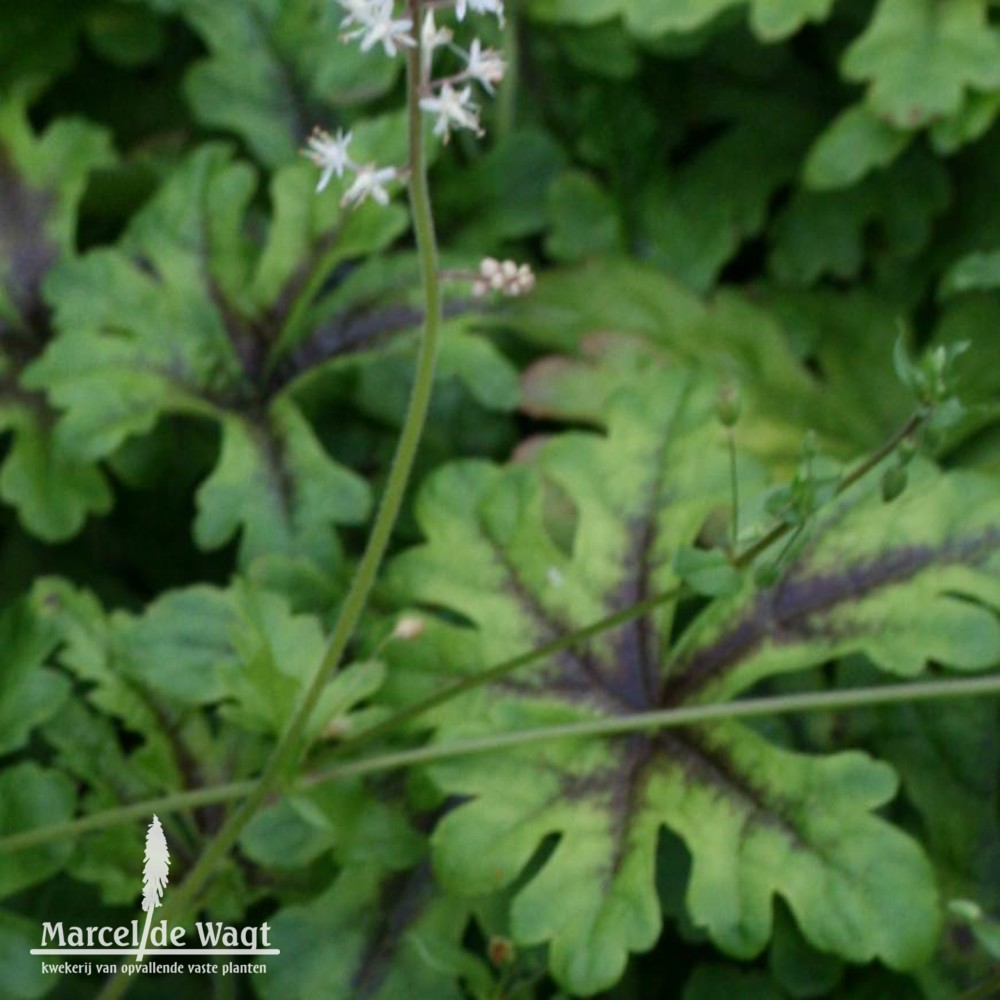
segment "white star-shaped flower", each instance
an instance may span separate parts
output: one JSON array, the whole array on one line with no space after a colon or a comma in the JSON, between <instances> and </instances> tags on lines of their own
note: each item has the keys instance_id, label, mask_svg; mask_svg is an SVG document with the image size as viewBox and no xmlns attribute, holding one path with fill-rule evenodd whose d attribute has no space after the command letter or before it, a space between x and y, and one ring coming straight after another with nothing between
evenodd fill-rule
<instances>
[{"instance_id":1,"label":"white star-shaped flower","mask_svg":"<svg viewBox=\"0 0 1000 1000\"><path fill-rule=\"evenodd\" d=\"M426 53L432 53L434 49L449 44L453 37L453 31L448 27L437 28L433 10L429 10L425 16L422 28L421 41L422 47Z\"/></svg>"},{"instance_id":2,"label":"white star-shaped flower","mask_svg":"<svg viewBox=\"0 0 1000 1000\"><path fill-rule=\"evenodd\" d=\"M342 177L346 168L353 166L347 151L352 138L352 133L345 134L339 129L335 138L323 129L315 128L309 138L304 155L321 168L322 172L317 186L317 192L324 191L332 176Z\"/></svg>"},{"instance_id":3,"label":"white star-shaped flower","mask_svg":"<svg viewBox=\"0 0 1000 1000\"><path fill-rule=\"evenodd\" d=\"M344 8L346 13L340 26L347 27L353 24L367 25L374 17L373 9L377 0L338 0L339 5Z\"/></svg>"},{"instance_id":4,"label":"white star-shaped flower","mask_svg":"<svg viewBox=\"0 0 1000 1000\"><path fill-rule=\"evenodd\" d=\"M435 135L443 136L445 143L449 140L451 127L466 128L479 135L481 134L477 107L471 102L471 86L458 91L447 82L442 84L438 97L429 97L421 99L420 108L438 116L433 130Z\"/></svg>"},{"instance_id":5,"label":"white star-shaped flower","mask_svg":"<svg viewBox=\"0 0 1000 1000\"><path fill-rule=\"evenodd\" d=\"M356 177L341 199L341 205L353 207L360 204L370 196L373 200L382 205L387 205L390 200L390 195L384 185L398 178L397 171L394 167L379 168L374 164L368 164L357 169Z\"/></svg>"},{"instance_id":6,"label":"white star-shaped flower","mask_svg":"<svg viewBox=\"0 0 1000 1000\"><path fill-rule=\"evenodd\" d=\"M358 27L341 36L346 40L361 39L361 50L367 52L377 43L381 43L387 56L394 57L402 46L416 46L415 42L410 33L414 24L410 18L393 18L393 0L338 0L348 13L341 25L345 27L356 23Z\"/></svg>"},{"instance_id":7,"label":"white star-shaped flower","mask_svg":"<svg viewBox=\"0 0 1000 1000\"><path fill-rule=\"evenodd\" d=\"M504 61L499 53L491 49L483 49L478 38L472 41L471 47L467 55L467 65L466 74L480 83L489 94L494 94L493 85L501 82L506 68Z\"/></svg>"},{"instance_id":8,"label":"white star-shaped flower","mask_svg":"<svg viewBox=\"0 0 1000 1000\"><path fill-rule=\"evenodd\" d=\"M456 0L455 11L459 21L464 20L466 9L470 9L474 12L483 14L494 13L502 27L504 22L504 12L502 0Z\"/></svg>"}]
</instances>

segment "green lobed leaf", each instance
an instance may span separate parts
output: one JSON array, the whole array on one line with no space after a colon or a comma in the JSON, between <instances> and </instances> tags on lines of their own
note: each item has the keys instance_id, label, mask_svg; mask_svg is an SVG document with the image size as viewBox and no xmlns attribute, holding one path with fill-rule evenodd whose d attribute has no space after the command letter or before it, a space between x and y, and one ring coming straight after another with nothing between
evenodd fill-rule
<instances>
[{"instance_id":1,"label":"green lobed leaf","mask_svg":"<svg viewBox=\"0 0 1000 1000\"><path fill-rule=\"evenodd\" d=\"M919 812L926 843L949 896L976 896L989 911L1000 905L1000 893L990 873L1000 861L1000 823L997 818L998 778L1000 755L996 730L996 706L988 700L948 704L885 707L872 713L877 727L868 739L873 748L896 767L908 798Z\"/></svg>"},{"instance_id":2,"label":"green lobed leaf","mask_svg":"<svg viewBox=\"0 0 1000 1000\"><path fill-rule=\"evenodd\" d=\"M638 34L654 36L664 32L690 32L702 27L730 8L746 5L750 7L750 21L756 35L764 41L775 41L798 31L806 22L824 20L832 7L832 0L676 0L668 5L658 4L653 0L628 0L625 4L628 25Z\"/></svg>"},{"instance_id":3,"label":"green lobed leaf","mask_svg":"<svg viewBox=\"0 0 1000 1000\"><path fill-rule=\"evenodd\" d=\"M899 334L900 310L894 299L867 288L837 291L820 288L806 289L774 287L760 289L754 303L786 337L799 341L801 353L822 373L825 403L836 412L826 420L809 413L807 419L812 427L828 434L836 426L838 437L854 442L854 447L876 447L903 424L914 408L913 394L896 377L892 363L893 348Z\"/></svg>"},{"instance_id":4,"label":"green lobed leaf","mask_svg":"<svg viewBox=\"0 0 1000 1000\"><path fill-rule=\"evenodd\" d=\"M345 216L333 192L315 195L315 172L302 162L278 172L273 184L275 215L261 250L248 237L257 174L219 145L208 145L194 152L134 219L119 247L96 250L55 270L47 284L61 333L26 377L32 387L45 390L63 412L56 437L69 450L90 459L109 457L131 437L148 434L164 415L189 413L220 423L222 435L218 466L199 491L195 538L202 547L219 547L239 533L241 563L247 566L263 556L310 563L328 575L341 559L333 524L360 521L368 514L368 484L331 458L300 411L294 396L296 378L339 348L321 343L298 359L287 353L314 329L308 325L315 280L349 258L377 250L394 239L405 225L405 213L370 205ZM359 132L359 143L373 148L385 143L393 122L385 121Z\"/></svg>"},{"instance_id":5,"label":"green lobed leaf","mask_svg":"<svg viewBox=\"0 0 1000 1000\"><path fill-rule=\"evenodd\" d=\"M932 123L930 130L931 143L936 152L947 155L954 152L964 145L974 142L988 133L1000 113L1000 89L990 93L976 91L968 92L960 109L956 114Z\"/></svg>"},{"instance_id":6,"label":"green lobed leaf","mask_svg":"<svg viewBox=\"0 0 1000 1000\"><path fill-rule=\"evenodd\" d=\"M281 733L319 667L326 647L326 640L321 622L313 615L291 615L286 603L275 595L242 588L235 593L235 605L238 617L232 640L233 648L238 657L238 668L228 667L222 676L229 696L236 704L226 709L226 714L247 728L277 735ZM384 666L376 660L344 665L325 686L310 720L307 733L314 739L330 727L342 729L347 725L347 717L358 703L368 699L380 686L384 677Z\"/></svg>"},{"instance_id":7,"label":"green lobed leaf","mask_svg":"<svg viewBox=\"0 0 1000 1000\"><path fill-rule=\"evenodd\" d=\"M319 994L339 1000L390 1000L398 996L431 997L456 1000L466 995L458 982L471 978L489 981L488 972L460 946L469 917L468 903L439 894L426 862L410 872L394 875L375 866L345 870L327 890L308 903L283 909L272 921L273 939L282 941L282 955L268 963L268 973L257 978L256 989L263 998L310 998ZM327 947L331 939L337 942L336 948Z\"/></svg>"},{"instance_id":8,"label":"green lobed leaf","mask_svg":"<svg viewBox=\"0 0 1000 1000\"><path fill-rule=\"evenodd\" d=\"M939 292L942 297L947 297L970 291L986 291L1000 288L1000 250L970 254L955 262L942 279Z\"/></svg>"},{"instance_id":9,"label":"green lobed leaf","mask_svg":"<svg viewBox=\"0 0 1000 1000\"><path fill-rule=\"evenodd\" d=\"M623 250L623 240L619 221L607 196L593 180L581 172L567 172L559 177L550 187L548 199L552 228L546 239L546 252L554 258L563 261L574 261L597 255L612 253Z\"/></svg>"},{"instance_id":10,"label":"green lobed leaf","mask_svg":"<svg viewBox=\"0 0 1000 1000\"><path fill-rule=\"evenodd\" d=\"M157 729L155 714L140 694L119 675L115 662L114 638L109 620L100 603L93 595L57 578L45 578L37 583L36 597L39 614L50 621L61 641L58 659L61 665L77 678L86 683L87 700L104 714L118 718L133 732L149 735Z\"/></svg>"},{"instance_id":11,"label":"green lobed leaf","mask_svg":"<svg viewBox=\"0 0 1000 1000\"><path fill-rule=\"evenodd\" d=\"M814 132L812 117L796 104L763 118L759 116L733 126L684 165L670 179L649 184L642 200L642 229L649 244L648 259L695 290L703 293L714 286L723 268L745 241L764 230L772 197L795 176L796 165ZM726 189L726 198L718 197L721 189Z\"/></svg>"},{"instance_id":12,"label":"green lobed leaf","mask_svg":"<svg viewBox=\"0 0 1000 1000\"><path fill-rule=\"evenodd\" d=\"M35 762L25 761L0 771L0 836L27 832L40 827L69 820L74 813L75 795L73 784L64 774L44 768ZM31 847L0 857L0 898L6 897L47 879L63 868L73 851L73 844L68 840Z\"/></svg>"},{"instance_id":13,"label":"green lobed leaf","mask_svg":"<svg viewBox=\"0 0 1000 1000\"><path fill-rule=\"evenodd\" d=\"M797 463L804 427L815 429L837 451L869 443L875 437L869 411L877 409L880 429L905 416L908 397L877 365L889 366L879 338L887 312L835 296L811 297L794 311L785 293L768 297L762 288L751 295L722 290L707 304L655 271L624 260L597 264L541 278L530 301L513 313L516 329L533 342L572 355L544 357L522 375L521 408L532 416L605 425L608 397L623 386L648 377L648 368L668 368L679 363L694 365L740 387L747 413L736 429L739 451L789 465ZM889 380L889 387L872 400L853 388L859 374L838 356L840 350L854 358L869 350L879 358L864 369L864 378ZM798 355L808 353L794 341L807 331L809 351L820 341L822 381L809 374ZM890 315L887 329L895 329Z\"/></svg>"},{"instance_id":14,"label":"green lobed leaf","mask_svg":"<svg viewBox=\"0 0 1000 1000\"><path fill-rule=\"evenodd\" d=\"M63 773L79 783L81 788L78 810L82 815L93 815L131 801L140 801L177 788L182 778L178 767L163 766L164 758L157 753L154 741L127 753L111 719L98 713L80 700L69 700L42 729L44 739L54 752L54 761ZM97 886L103 901L108 904L132 904L137 894L133 859L142 855L144 831L136 825L124 825L96 832L78 840L67 870L74 879Z\"/></svg>"},{"instance_id":15,"label":"green lobed leaf","mask_svg":"<svg viewBox=\"0 0 1000 1000\"><path fill-rule=\"evenodd\" d=\"M30 130L23 97L12 94L0 103L0 324L4 346L0 357L0 430L13 431L13 442L0 470L0 496L15 507L26 529L48 541L62 540L76 534L89 514L107 512L112 498L101 472L69 447L52 430L53 417L43 398L28 390L20 375L52 337L49 312L40 288L51 268L74 253L77 208L90 172L113 161L107 134L81 121L57 121L38 137Z\"/></svg>"},{"instance_id":16,"label":"green lobed leaf","mask_svg":"<svg viewBox=\"0 0 1000 1000\"><path fill-rule=\"evenodd\" d=\"M15 913L0 910L0 978L4 983L5 993L13 1000L34 1000L45 995L53 988L52 977L45 975L37 958L30 955L30 948L37 947L38 927L35 922Z\"/></svg>"},{"instance_id":17,"label":"green lobed leaf","mask_svg":"<svg viewBox=\"0 0 1000 1000\"><path fill-rule=\"evenodd\" d=\"M937 477L925 470L918 478L911 468L911 486L890 506L867 486L863 495L836 502L785 569L780 585L760 592L746 585L741 595L721 599L699 616L674 648L667 666L667 702L729 699L765 677L818 664L842 653L863 651L884 671L911 677L933 660L963 671L987 670L1000 659L1000 623L990 609L1000 597L993 574L1000 558L1000 505L989 477L966 476ZM913 616L914 605L921 607L919 618Z\"/></svg>"},{"instance_id":18,"label":"green lobed leaf","mask_svg":"<svg viewBox=\"0 0 1000 1000\"><path fill-rule=\"evenodd\" d=\"M473 162L463 166L460 181L442 186L435 196L436 210L459 220L459 229L449 247L476 255L475 264L489 248L500 245L503 241L532 235L544 228L547 200L552 185L566 165L566 154L548 133L535 129L524 129L498 139L497 144Z\"/></svg>"},{"instance_id":19,"label":"green lobed leaf","mask_svg":"<svg viewBox=\"0 0 1000 1000\"><path fill-rule=\"evenodd\" d=\"M847 109L834 119L809 150L803 168L803 179L807 188L818 191L848 187L860 180L873 170L884 167L893 162L908 145L910 138L907 133L880 119L864 104L857 104Z\"/></svg>"},{"instance_id":20,"label":"green lobed leaf","mask_svg":"<svg viewBox=\"0 0 1000 1000\"><path fill-rule=\"evenodd\" d=\"M769 261L770 269L782 281L798 285L813 285L826 276L844 280L857 279L863 268L902 266L928 247L935 223L949 206L952 194L945 170L929 156L916 153L899 157L890 167L840 190L797 190L771 228L772 249ZM820 189L829 185L812 185Z\"/></svg>"},{"instance_id":21,"label":"green lobed leaf","mask_svg":"<svg viewBox=\"0 0 1000 1000\"><path fill-rule=\"evenodd\" d=\"M22 748L33 729L57 713L69 694L69 684L66 677L46 665L58 641L57 634L44 619L40 619L29 600L21 600L0 611L0 651L3 658L0 670L0 756Z\"/></svg>"},{"instance_id":22,"label":"green lobed leaf","mask_svg":"<svg viewBox=\"0 0 1000 1000\"><path fill-rule=\"evenodd\" d=\"M880 0L869 27L845 52L842 70L848 80L869 83L867 101L879 117L898 128L913 129L960 111L966 90L997 91L1000 87L1000 33L989 23L989 0L952 0L943 4L933 0Z\"/></svg>"},{"instance_id":23,"label":"green lobed leaf","mask_svg":"<svg viewBox=\"0 0 1000 1000\"><path fill-rule=\"evenodd\" d=\"M281 957L268 962L268 971L254 983L260 996L306 998L321 994L337 998L391 998L404 996L462 997L459 979L490 982L488 971L460 946L471 914L468 902L443 895L434 880L426 856L426 843L407 818L405 806L387 789L375 795L355 781L315 789L288 799L259 817L245 832L241 844L266 862L285 865L282 855L288 849L309 856L332 847L343 869L309 900L282 907L271 921L274 940L281 942ZM332 937L338 947L325 947Z\"/></svg>"},{"instance_id":24,"label":"green lobed leaf","mask_svg":"<svg viewBox=\"0 0 1000 1000\"><path fill-rule=\"evenodd\" d=\"M206 549L218 548L242 530L241 557L246 563L266 554L317 557L323 552L336 553L328 528L331 520L343 523L363 522L369 508L369 493L364 480L330 458L306 420L290 400L278 398L272 406L265 425L234 416L223 420L223 437L218 465L198 490L194 533L197 544Z\"/></svg>"},{"instance_id":25,"label":"green lobed leaf","mask_svg":"<svg viewBox=\"0 0 1000 1000\"><path fill-rule=\"evenodd\" d=\"M317 616L293 613L285 599L242 582L226 590L201 585L165 593L138 617L118 612L112 618L115 675L173 706L192 707L223 703L223 715L248 731L279 734L320 663L326 643L323 627ZM383 666L374 660L343 667L325 687L310 726L314 735L335 722L342 725L355 704L370 697L382 682Z\"/></svg>"},{"instance_id":26,"label":"green lobed leaf","mask_svg":"<svg viewBox=\"0 0 1000 1000\"><path fill-rule=\"evenodd\" d=\"M548 944L550 969L564 989L583 996L608 988L621 976L629 952L651 948L662 927L653 871L662 827L679 834L693 857L686 896L688 914L724 952L745 958L757 954L771 938L775 895L785 901L811 947L863 964L877 958L895 969L913 969L926 961L939 939L939 910L932 869L915 841L872 812L894 798L898 786L891 768L855 751L814 757L778 747L740 723L722 723L618 738L564 741L434 764L428 771L442 792L463 802L440 821L432 837L435 867L446 891L468 895L488 894L515 883L510 925L517 945ZM807 669L839 653L864 651L885 669L912 675L930 658L960 669L982 670L1000 659L1000 626L988 605L1000 606L995 577L1000 541L995 493L985 478L938 475L925 468L895 505L887 507L867 480L821 515L774 588L759 591L745 578L740 595L716 598L672 640L676 608L668 604L645 618L435 709L436 743L475 738L532 726L622 716L653 707L729 699L770 675ZM464 624L442 625L389 654L395 667L394 698L416 697L433 679L505 660L674 584L674 558L727 496L727 461L714 421L713 383L676 369L611 396L607 435L564 434L537 450L534 469L467 463L447 467L429 480L418 502L418 518L429 542L395 560L389 576L394 593L417 604L448 609ZM569 545L554 541L545 499L548 481L561 490L573 510ZM545 839L553 837L552 851L527 869Z\"/></svg>"}]
</instances>

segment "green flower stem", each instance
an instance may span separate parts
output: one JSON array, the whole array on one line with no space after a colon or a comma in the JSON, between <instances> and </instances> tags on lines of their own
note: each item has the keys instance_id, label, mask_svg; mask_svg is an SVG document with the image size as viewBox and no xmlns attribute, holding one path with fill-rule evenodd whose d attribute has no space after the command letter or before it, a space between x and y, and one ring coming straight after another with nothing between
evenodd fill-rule
<instances>
[{"instance_id":1,"label":"green flower stem","mask_svg":"<svg viewBox=\"0 0 1000 1000\"><path fill-rule=\"evenodd\" d=\"M838 482L834 492L837 497L841 495L894 452L906 438L916 433L929 419L932 411L923 409L913 414L890 438L862 460ZM778 524L752 545L732 562L738 568L744 568L753 563L756 558L787 534L792 526L786 522Z\"/></svg>"},{"instance_id":2,"label":"green flower stem","mask_svg":"<svg viewBox=\"0 0 1000 1000\"><path fill-rule=\"evenodd\" d=\"M736 444L732 427L727 427L726 432L729 457L731 500L732 506L730 532L731 536L731 550L734 560L738 551L739 539L739 487Z\"/></svg>"},{"instance_id":3,"label":"green flower stem","mask_svg":"<svg viewBox=\"0 0 1000 1000\"><path fill-rule=\"evenodd\" d=\"M249 795L258 783L252 779L174 793L154 799L145 800L69 821L15 834L0 838L0 855L7 854L49 843L72 839L82 835L141 820L147 822L153 813L166 815L190 810L197 807L241 799Z\"/></svg>"},{"instance_id":4,"label":"green flower stem","mask_svg":"<svg viewBox=\"0 0 1000 1000\"><path fill-rule=\"evenodd\" d=\"M765 697L628 714L573 723L512 731L481 738L433 745L378 755L306 775L300 780L299 787L313 787L331 781L390 771L422 764L560 740L615 736L736 719L821 711L840 711L871 706L963 697L1000 695L1000 674L977 678L920 682L822 692Z\"/></svg>"},{"instance_id":5,"label":"green flower stem","mask_svg":"<svg viewBox=\"0 0 1000 1000\"><path fill-rule=\"evenodd\" d=\"M518 6L514 4L508 6L503 37L503 49L506 65L503 82L500 86L497 99L496 132L499 142L508 137L514 129L519 77L520 19Z\"/></svg>"},{"instance_id":6,"label":"green flower stem","mask_svg":"<svg viewBox=\"0 0 1000 1000\"><path fill-rule=\"evenodd\" d=\"M1000 695L1000 674L979 677L893 684L883 686L756 698L631 714L562 725L514 731L477 739L429 746L378 755L314 771L300 777L293 787L301 790L340 780L401 769L411 766L556 740L604 737L736 719L816 712L842 711L893 704ZM154 812L163 814L243 797L257 786L252 780L174 794L108 811L93 816L0 839L0 851L5 853L58 841L143 818Z\"/></svg>"},{"instance_id":7,"label":"green flower stem","mask_svg":"<svg viewBox=\"0 0 1000 1000\"><path fill-rule=\"evenodd\" d=\"M308 745L307 726L328 681L338 666L358 622L383 559L403 501L428 412L434 380L442 315L441 292L438 277L438 258L428 182L419 96L421 52L419 46L407 49L407 93L410 203L424 292L425 320L407 414L383 495L371 532L322 660L307 691L284 730L261 776L238 808L229 817L177 890L172 890L169 902L163 908L163 918L174 919L186 912L233 847L245 827L262 805L285 786ZM105 1000L122 996L130 983L127 977L121 975L109 981L100 996ZM415 23L420 24L420 0L409 0Z\"/></svg>"}]
</instances>

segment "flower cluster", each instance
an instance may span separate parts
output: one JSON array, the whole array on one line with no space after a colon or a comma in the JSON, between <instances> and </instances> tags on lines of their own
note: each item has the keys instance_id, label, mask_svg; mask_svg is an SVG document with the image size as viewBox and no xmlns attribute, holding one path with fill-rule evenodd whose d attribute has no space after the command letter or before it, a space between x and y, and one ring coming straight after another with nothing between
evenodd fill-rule
<instances>
[{"instance_id":1,"label":"flower cluster","mask_svg":"<svg viewBox=\"0 0 1000 1000\"><path fill-rule=\"evenodd\" d=\"M477 37L466 51L453 43L453 29L436 26L434 12L450 5L439 0L427 7L418 42L413 33L414 25L411 16L397 16L395 0L335 0L343 11L342 38L346 41L358 40L364 52L380 44L388 57L395 57L402 49L419 47L421 54L420 108L435 117L434 133L447 142L454 130L467 130L482 136L478 107L473 98L474 86L478 85L490 96L503 77L506 66L499 52L483 46ZM335 137L317 128L310 137L303 153L322 170L316 191L324 191L333 176L340 178L349 170L355 179L341 198L345 206L357 205L370 197L383 205L390 199L386 184L402 177L406 173L395 168L380 168L374 164L358 165L347 154L352 134L339 131ZM452 5L458 22L464 21L467 11L494 15L503 24L503 0L454 0ZM432 79L434 55L437 49L450 50L460 61L460 68L449 76Z\"/></svg>"},{"instance_id":2,"label":"flower cluster","mask_svg":"<svg viewBox=\"0 0 1000 1000\"><path fill-rule=\"evenodd\" d=\"M526 293L534 287L535 277L529 265L525 264L519 265L513 260L498 261L490 256L482 260L472 285L472 294L477 297L483 297L491 291L498 292L506 296L515 297Z\"/></svg>"},{"instance_id":3,"label":"flower cluster","mask_svg":"<svg viewBox=\"0 0 1000 1000\"><path fill-rule=\"evenodd\" d=\"M317 191L323 191L333 176L342 177L348 169L356 176L343 195L340 203L345 206L355 206L370 197L379 204L388 204L390 197L385 185L400 178L400 172L394 167L379 168L375 163L360 165L349 158L348 150L352 137L350 131L346 134L339 130L336 137L317 127L310 136L304 155L322 169Z\"/></svg>"},{"instance_id":4,"label":"flower cluster","mask_svg":"<svg viewBox=\"0 0 1000 1000\"><path fill-rule=\"evenodd\" d=\"M423 78L420 105L423 110L436 116L434 132L447 142L453 129L467 129L477 135L483 134L479 122L479 109L473 99L473 84L479 84L487 94L493 95L495 86L502 80L506 67L502 56L494 50L484 47L478 38L473 39L468 51L453 43L453 32L447 28L437 28L432 9L425 16L421 36ZM435 49L448 49L459 58L463 67L449 76L433 79L431 73ZM503 6L498 0L468 0L468 4L475 12L493 12L502 20ZM456 13L460 21L464 18L466 3L460 0L456 5Z\"/></svg>"},{"instance_id":5,"label":"flower cluster","mask_svg":"<svg viewBox=\"0 0 1000 1000\"><path fill-rule=\"evenodd\" d=\"M502 27L505 9L502 0L429 0L424 4L408 4L411 15L423 13L419 35L414 34L414 17L396 9L396 0L334 0L343 11L341 38L345 41L358 41L365 52L380 44L386 56L393 58L406 48L419 50L419 105L422 111L435 117L433 132L447 144L453 131L465 130L481 137L480 110L474 96L477 88L492 96L505 75L506 65L502 55L473 37L467 50L454 43L455 29L436 24L435 13L451 8L458 22L464 22L467 13L494 15ZM316 191L322 192L334 176L341 178L349 171L354 178L341 197L342 206L356 206L369 198L382 205L391 200L387 184L405 178L407 170L354 162L349 153L352 135L341 130L334 135L315 128L303 152L321 171ZM480 298L492 292L515 297L532 289L535 277L528 266L486 257L475 271L456 272L450 275L472 282L472 294ZM451 73L434 78L435 55L439 50L452 54Z\"/></svg>"}]
</instances>

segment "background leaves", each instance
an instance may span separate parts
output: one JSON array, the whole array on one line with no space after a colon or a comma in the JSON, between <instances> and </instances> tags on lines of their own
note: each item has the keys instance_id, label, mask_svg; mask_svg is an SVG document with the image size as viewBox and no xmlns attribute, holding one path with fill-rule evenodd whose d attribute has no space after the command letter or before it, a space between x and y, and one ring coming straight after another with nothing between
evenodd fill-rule
<instances>
[{"instance_id":1,"label":"background leaves","mask_svg":"<svg viewBox=\"0 0 1000 1000\"><path fill-rule=\"evenodd\" d=\"M421 697L657 593L673 594L648 615L378 734L360 756L448 746L532 726L621 717L643 709L996 670L1000 381L996 362L1000 59L988 0L578 0L508 2L506 29L479 18L484 44L504 48L511 68L498 101L484 108L487 142L433 147L431 179L444 268L454 274L490 255L530 261L541 280L529 299L484 304L451 280L438 379L410 499L348 662L322 694L309 781L262 808L204 895L204 914L239 924L269 920L283 953L269 973L234 988L269 995L540 997L955 996L989 976L997 910L996 715L992 702L870 709L539 745L345 781L320 777L360 737ZM340 44L338 5L321 0L47 0L9 5L0 34L0 679L0 837L258 774L322 652L389 464L409 391L422 302L403 201L344 214L337 181L317 197L315 168L296 155L313 125L352 131L358 161L406 164L399 63ZM23 961L41 919L132 920L143 829L127 824L0 858L0 979L24 996L92 994L95 981L40 979ZM877 481L896 456L840 497L836 478L902 427L918 404L891 364L900 336L917 369L958 345L951 426L905 467L905 491L886 505ZM226 816L225 802L162 814L179 882ZM752 565L732 564L778 517L792 529ZM741 400L735 426L718 422L719 388ZM187 976L191 996L215 995L221 984Z\"/></svg>"}]
</instances>

